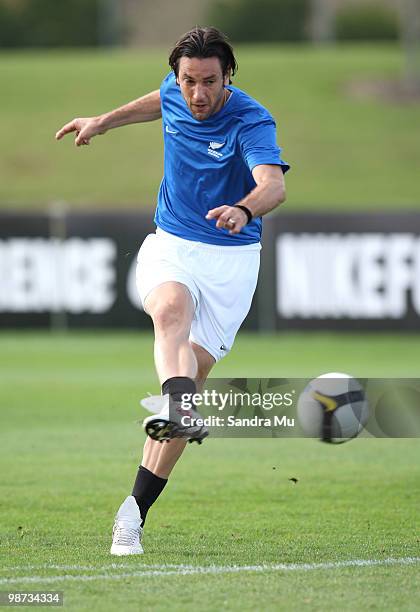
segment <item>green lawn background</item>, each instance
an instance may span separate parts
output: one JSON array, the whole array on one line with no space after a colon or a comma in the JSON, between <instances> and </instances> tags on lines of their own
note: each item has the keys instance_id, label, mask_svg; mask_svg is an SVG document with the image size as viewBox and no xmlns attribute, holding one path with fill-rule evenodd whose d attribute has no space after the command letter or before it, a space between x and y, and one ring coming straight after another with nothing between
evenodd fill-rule
<instances>
[{"instance_id":1,"label":"green lawn background","mask_svg":"<svg viewBox=\"0 0 420 612\"><path fill-rule=\"evenodd\" d=\"M237 46L239 72L234 82L269 108L278 123L278 138L293 169L288 176L288 211L331 209L354 210L420 208L420 182L417 177L420 166L420 103L406 104L370 98L354 98L348 92L349 83L398 79L403 73L402 51L394 45L344 45L328 48L285 46ZM154 206L162 171L163 158L160 122L117 129L93 141L90 147L75 149L70 138L59 143L54 142L55 131L73 117L95 115L111 109L158 87L167 72L167 49L122 51L59 51L3 52L0 56L0 79L2 92L0 98L0 207L18 209L29 207L43 209L53 201L64 200L72 207L87 208L98 206L143 208Z\"/></svg>"}]
</instances>

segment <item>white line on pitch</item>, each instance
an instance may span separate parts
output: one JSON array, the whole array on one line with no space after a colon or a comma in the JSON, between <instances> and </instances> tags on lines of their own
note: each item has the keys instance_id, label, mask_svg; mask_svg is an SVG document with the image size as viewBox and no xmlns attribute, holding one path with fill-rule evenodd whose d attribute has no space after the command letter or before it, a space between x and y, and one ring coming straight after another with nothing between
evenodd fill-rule
<instances>
[{"instance_id":1,"label":"white line on pitch","mask_svg":"<svg viewBox=\"0 0 420 612\"><path fill-rule=\"evenodd\" d=\"M22 571L43 570L55 569L59 570L68 571L74 570L81 571L105 571L109 569L137 569L140 567L147 569L156 569L188 567L197 567L195 566L187 566L176 564L167 564L145 565L130 563L112 563L101 566L69 565L53 564L32 565L9 567L1 567L0 572Z\"/></svg>"},{"instance_id":2,"label":"white line on pitch","mask_svg":"<svg viewBox=\"0 0 420 612\"><path fill-rule=\"evenodd\" d=\"M406 558L390 558L379 560L354 560L309 564L266 564L250 566L186 566L182 565L174 566L165 565L159 566L143 566L143 570L116 574L78 575L64 575L44 577L40 576L25 576L17 578L0 578L0 584L33 583L51 583L69 581L115 580L148 576L159 576L205 574L218 574L248 572L281 571L301 571L324 570L355 567L367 567L393 565L412 565L420 562L420 557L408 557ZM118 564L112 564L111 569Z\"/></svg>"}]
</instances>

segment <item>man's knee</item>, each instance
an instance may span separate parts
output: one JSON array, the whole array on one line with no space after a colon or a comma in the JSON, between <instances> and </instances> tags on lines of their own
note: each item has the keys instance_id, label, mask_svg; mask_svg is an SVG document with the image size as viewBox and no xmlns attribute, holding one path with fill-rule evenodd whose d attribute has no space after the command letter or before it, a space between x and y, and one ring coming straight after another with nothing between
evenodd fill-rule
<instances>
[{"instance_id":1,"label":"man's knee","mask_svg":"<svg viewBox=\"0 0 420 612\"><path fill-rule=\"evenodd\" d=\"M158 289L153 292L148 300L147 307L154 324L156 330L160 331L172 329L183 330L190 327L193 315L193 304L191 296L186 287L163 287Z\"/></svg>"},{"instance_id":2,"label":"man's knee","mask_svg":"<svg viewBox=\"0 0 420 612\"><path fill-rule=\"evenodd\" d=\"M175 300L175 301L170 300L162 304L158 304L151 313L151 315L155 328L159 330L164 330L172 328L179 328L183 327L186 321L185 311L183 311L182 304Z\"/></svg>"}]
</instances>

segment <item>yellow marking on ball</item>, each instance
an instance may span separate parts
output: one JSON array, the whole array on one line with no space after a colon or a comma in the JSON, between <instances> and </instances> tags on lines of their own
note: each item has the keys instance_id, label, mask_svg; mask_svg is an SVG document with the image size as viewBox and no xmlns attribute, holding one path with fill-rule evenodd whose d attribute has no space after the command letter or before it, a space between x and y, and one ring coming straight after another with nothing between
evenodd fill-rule
<instances>
[{"instance_id":1,"label":"yellow marking on ball","mask_svg":"<svg viewBox=\"0 0 420 612\"><path fill-rule=\"evenodd\" d=\"M321 403L325 408L326 412L334 411L337 407L337 402L331 397L323 395L320 393L316 391L314 391L312 395L314 399L315 399Z\"/></svg>"}]
</instances>

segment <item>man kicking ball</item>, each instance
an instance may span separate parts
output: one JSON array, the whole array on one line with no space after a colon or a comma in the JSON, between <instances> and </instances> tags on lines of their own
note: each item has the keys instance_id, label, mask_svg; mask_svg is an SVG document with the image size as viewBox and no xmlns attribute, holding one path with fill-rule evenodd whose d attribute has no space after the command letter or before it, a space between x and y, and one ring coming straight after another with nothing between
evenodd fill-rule
<instances>
[{"instance_id":1,"label":"man kicking ball","mask_svg":"<svg viewBox=\"0 0 420 612\"><path fill-rule=\"evenodd\" d=\"M74 119L57 132L56 139L76 131L75 145L88 145L92 137L123 125L162 119L164 146L164 176L160 187L155 218L156 232L147 236L138 254L137 283L144 310L152 317L155 335L154 359L163 395L143 402L155 414L144 421L148 435L132 493L122 504L115 519L111 555L142 554L141 537L148 510L161 493L175 464L189 441L202 442L208 430L193 423L184 427L179 406L183 394L194 394L204 383L213 365L230 351L236 334L250 308L258 277L262 217L285 200L284 173L290 168L280 157L281 150L276 143L275 122L267 110L244 92L230 84L237 67L232 48L224 34L212 27L195 27L177 42L169 57L171 72L163 81L160 88L111 112L95 117ZM199 416L192 408L191 417Z\"/></svg>"}]
</instances>

